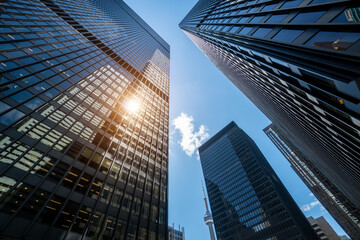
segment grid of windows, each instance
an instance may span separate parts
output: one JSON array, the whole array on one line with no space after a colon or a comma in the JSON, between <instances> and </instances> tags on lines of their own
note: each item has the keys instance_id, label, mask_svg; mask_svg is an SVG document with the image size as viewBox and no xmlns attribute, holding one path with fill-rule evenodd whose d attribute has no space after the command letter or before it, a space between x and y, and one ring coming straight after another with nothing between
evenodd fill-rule
<instances>
[{"instance_id":1,"label":"grid of windows","mask_svg":"<svg viewBox=\"0 0 360 240\"><path fill-rule=\"evenodd\" d=\"M322 204L352 239L356 239L360 237L360 214L359 210L333 185L330 182L324 175L320 173L312 163L286 138L278 126L271 124L263 130L266 134L288 160L295 171Z\"/></svg>"},{"instance_id":2,"label":"grid of windows","mask_svg":"<svg viewBox=\"0 0 360 240\"><path fill-rule=\"evenodd\" d=\"M58 239L86 237L104 239L165 239L167 235L168 122L169 116L169 46L122 1L94 1L11 0L0 3L0 72L0 235L15 238L40 239Z\"/></svg>"},{"instance_id":3,"label":"grid of windows","mask_svg":"<svg viewBox=\"0 0 360 240\"><path fill-rule=\"evenodd\" d=\"M313 26L309 25L308 29L315 28L320 28L316 32L312 31L312 34L307 34L307 29L302 26L297 35L304 34L308 40L314 33L318 32L317 37L310 43L305 45L309 46L344 51L360 39L360 33L354 33L353 29L347 28L348 32L342 32L343 37L331 39L327 35L323 35L322 25L330 23L357 23L359 20L359 7L350 4L348 8L339 7L335 10L334 5L336 1L322 1L329 4L321 6L321 10L316 11L312 5L321 3L316 1L301 0L287 1L281 1L277 3L273 1L263 1L229 1L222 3L213 3L213 8L205 13L197 15L202 17L201 21L190 24L184 23L189 26L193 26L200 29L215 31L225 33L238 33L230 30L235 27L249 30L242 34L252 36L256 29L263 26L268 26L275 33L269 39L280 41L285 41L281 38L274 38L277 32L286 30L299 29L299 26L294 24L313 24ZM307 40L297 41L297 44L303 44ZM297 38L294 38L287 42L292 42ZM346 47L337 47L344 45ZM335 25L332 27L340 27Z\"/></svg>"},{"instance_id":4,"label":"grid of windows","mask_svg":"<svg viewBox=\"0 0 360 240\"><path fill-rule=\"evenodd\" d=\"M236 124L232 122L207 142L199 148L199 152L208 194L215 225L216 232L219 239L281 239L316 239L315 235L306 219L261 153L257 147L253 142Z\"/></svg>"},{"instance_id":5,"label":"grid of windows","mask_svg":"<svg viewBox=\"0 0 360 240\"><path fill-rule=\"evenodd\" d=\"M347 0L317 1L304 0L266 1L261 0L247 1L206 1L200 0L179 25L189 37L240 90L275 123L281 126L285 133L294 143L345 196L360 209L360 189L352 183L360 181L360 167L358 159L360 158L360 91L358 79L359 74L360 34L357 30L359 25L359 2Z\"/></svg>"},{"instance_id":6,"label":"grid of windows","mask_svg":"<svg viewBox=\"0 0 360 240\"><path fill-rule=\"evenodd\" d=\"M169 234L168 235L168 240L185 240L185 235L184 228L180 229L180 226L178 231L176 228L175 230L174 226L169 226L168 229Z\"/></svg>"}]
</instances>

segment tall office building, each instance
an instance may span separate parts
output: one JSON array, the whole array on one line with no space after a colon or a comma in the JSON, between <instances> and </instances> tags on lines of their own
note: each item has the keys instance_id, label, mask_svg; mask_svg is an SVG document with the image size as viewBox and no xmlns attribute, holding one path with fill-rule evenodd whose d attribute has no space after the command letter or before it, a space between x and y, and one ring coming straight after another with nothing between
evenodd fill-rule
<instances>
[{"instance_id":1,"label":"tall office building","mask_svg":"<svg viewBox=\"0 0 360 240\"><path fill-rule=\"evenodd\" d=\"M357 208L317 169L308 158L307 158L296 148L276 125L272 124L264 129L264 132L282 153L289 162L294 170L316 197L338 223L352 239L360 239L360 209Z\"/></svg>"},{"instance_id":2,"label":"tall office building","mask_svg":"<svg viewBox=\"0 0 360 240\"><path fill-rule=\"evenodd\" d=\"M258 240L273 239L282 240L297 239L308 240L318 239L316 234L303 214L265 158L251 138L232 121L224 128L199 148L199 152L207 190L214 221L217 238L224 240L231 239Z\"/></svg>"},{"instance_id":3,"label":"tall office building","mask_svg":"<svg viewBox=\"0 0 360 240\"><path fill-rule=\"evenodd\" d=\"M340 238L334 230L326 220L323 216L320 217L315 219L314 217L308 217L308 221L309 221L312 227L315 231L321 240L340 240Z\"/></svg>"},{"instance_id":4,"label":"tall office building","mask_svg":"<svg viewBox=\"0 0 360 240\"><path fill-rule=\"evenodd\" d=\"M0 237L21 239L167 239L167 215L168 138L169 98L169 45L121 0L8 0L1 1L0 10L1 31L0 36L0 66L1 70L0 97Z\"/></svg>"},{"instance_id":5,"label":"tall office building","mask_svg":"<svg viewBox=\"0 0 360 240\"><path fill-rule=\"evenodd\" d=\"M214 0L200 0L179 25L189 37L214 63L269 119L280 127L286 135L296 146L356 207L360 209L360 145L360 61L359 0L284 0L280 1L266 0L230 0L226 1Z\"/></svg>"}]
</instances>

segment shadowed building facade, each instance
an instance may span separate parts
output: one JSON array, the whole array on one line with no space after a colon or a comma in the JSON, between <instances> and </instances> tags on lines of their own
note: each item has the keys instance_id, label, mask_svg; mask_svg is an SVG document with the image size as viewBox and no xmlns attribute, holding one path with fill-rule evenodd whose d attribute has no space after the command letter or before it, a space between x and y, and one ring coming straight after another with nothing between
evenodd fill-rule
<instances>
[{"instance_id":1,"label":"shadowed building facade","mask_svg":"<svg viewBox=\"0 0 360 240\"><path fill-rule=\"evenodd\" d=\"M280 1L264 0L225 1L213 0L200 0L179 25L185 33L242 92L272 121L276 124L293 143L356 207L360 209L360 145L360 60L359 1L347 0L284 0Z\"/></svg>"},{"instance_id":2,"label":"shadowed building facade","mask_svg":"<svg viewBox=\"0 0 360 240\"><path fill-rule=\"evenodd\" d=\"M1 1L0 10L0 19L2 27L0 35L0 67L1 71L0 92L0 237L21 239L168 239L167 208L169 89L169 45L121 0L100 1L96 0L46 0L16 1Z\"/></svg>"},{"instance_id":3,"label":"shadowed building facade","mask_svg":"<svg viewBox=\"0 0 360 240\"><path fill-rule=\"evenodd\" d=\"M317 218L309 217L307 218L310 223L312 227L315 231L321 240L341 240L340 238L334 230L326 220L323 216Z\"/></svg>"},{"instance_id":4,"label":"shadowed building facade","mask_svg":"<svg viewBox=\"0 0 360 240\"><path fill-rule=\"evenodd\" d=\"M233 122L224 128L199 148L199 152L211 209L216 231L217 239L226 240L251 240L272 239L281 240L298 239L309 240L318 239L316 234L305 217L256 145L250 137Z\"/></svg>"},{"instance_id":5,"label":"shadowed building facade","mask_svg":"<svg viewBox=\"0 0 360 240\"><path fill-rule=\"evenodd\" d=\"M294 170L316 197L338 223L352 239L360 239L360 209L356 208L323 174L312 164L310 160L303 155L289 140L275 124L271 124L263 130L265 133L290 163Z\"/></svg>"}]
</instances>

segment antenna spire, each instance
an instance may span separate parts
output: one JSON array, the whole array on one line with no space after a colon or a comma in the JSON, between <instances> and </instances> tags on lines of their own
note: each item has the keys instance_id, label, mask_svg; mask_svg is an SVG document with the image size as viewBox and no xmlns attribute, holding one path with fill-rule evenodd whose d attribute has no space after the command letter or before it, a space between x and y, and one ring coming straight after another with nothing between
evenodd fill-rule
<instances>
[{"instance_id":1,"label":"antenna spire","mask_svg":"<svg viewBox=\"0 0 360 240\"><path fill-rule=\"evenodd\" d=\"M202 186L203 190L204 198L206 209L206 214L205 212L204 220L205 224L209 227L210 234L210 238L211 240L215 240L215 236L213 228L213 224L214 224L212 216L209 210L207 199L206 195L203 180L202 182Z\"/></svg>"},{"instance_id":2,"label":"antenna spire","mask_svg":"<svg viewBox=\"0 0 360 240\"><path fill-rule=\"evenodd\" d=\"M204 197L205 205L206 207L206 211L209 212L209 209L206 195L203 180L202 182L202 186Z\"/></svg>"}]
</instances>

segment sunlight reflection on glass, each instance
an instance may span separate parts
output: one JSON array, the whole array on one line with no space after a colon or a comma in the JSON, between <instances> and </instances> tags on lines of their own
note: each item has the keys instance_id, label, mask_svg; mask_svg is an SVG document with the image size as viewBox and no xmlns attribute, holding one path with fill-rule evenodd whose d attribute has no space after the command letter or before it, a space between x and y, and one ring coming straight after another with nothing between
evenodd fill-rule
<instances>
[{"instance_id":1,"label":"sunlight reflection on glass","mask_svg":"<svg viewBox=\"0 0 360 240\"><path fill-rule=\"evenodd\" d=\"M138 112L140 108L140 104L138 100L136 99L131 99L126 102L125 101L125 106L126 110L130 113L136 113Z\"/></svg>"}]
</instances>

